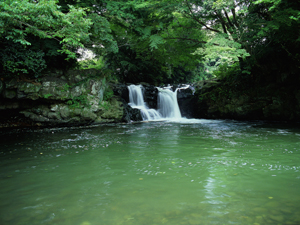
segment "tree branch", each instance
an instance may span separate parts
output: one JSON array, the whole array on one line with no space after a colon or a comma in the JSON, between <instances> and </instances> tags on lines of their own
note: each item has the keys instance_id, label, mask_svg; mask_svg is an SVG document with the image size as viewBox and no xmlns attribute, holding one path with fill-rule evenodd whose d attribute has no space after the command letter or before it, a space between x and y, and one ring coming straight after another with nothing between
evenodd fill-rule
<instances>
[{"instance_id":1,"label":"tree branch","mask_svg":"<svg viewBox=\"0 0 300 225\"><path fill-rule=\"evenodd\" d=\"M226 33L227 35L226 23L222 17L223 16L219 15L219 14L216 10L214 11L216 15L219 19L221 23L224 33Z\"/></svg>"},{"instance_id":2,"label":"tree branch","mask_svg":"<svg viewBox=\"0 0 300 225\"><path fill-rule=\"evenodd\" d=\"M205 27L207 29L214 32L220 33L220 31L213 28L209 27L204 23L196 18L193 13L191 8L190 7L188 2L186 1L187 6L189 9L189 11L191 15L190 15L192 18L193 19L198 23Z\"/></svg>"},{"instance_id":3,"label":"tree branch","mask_svg":"<svg viewBox=\"0 0 300 225\"><path fill-rule=\"evenodd\" d=\"M234 8L232 9L231 10L233 17L233 22L237 28L239 27L236 19L236 13Z\"/></svg>"},{"instance_id":4,"label":"tree branch","mask_svg":"<svg viewBox=\"0 0 300 225\"><path fill-rule=\"evenodd\" d=\"M60 42L61 40L58 39L52 35L44 31L39 29L36 27L25 22L23 22L19 20L13 19L19 23L31 28L35 30L45 34L46 38L48 36L54 39L55 40Z\"/></svg>"},{"instance_id":5,"label":"tree branch","mask_svg":"<svg viewBox=\"0 0 300 225\"><path fill-rule=\"evenodd\" d=\"M223 9L225 16L228 22L231 27L235 27L234 26L229 17L225 9Z\"/></svg>"}]
</instances>

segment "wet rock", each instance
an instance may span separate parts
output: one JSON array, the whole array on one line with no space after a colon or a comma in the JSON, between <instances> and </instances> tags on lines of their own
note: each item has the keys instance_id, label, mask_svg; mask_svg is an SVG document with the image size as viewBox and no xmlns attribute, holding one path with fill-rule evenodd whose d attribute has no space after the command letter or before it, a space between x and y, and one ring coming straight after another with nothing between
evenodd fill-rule
<instances>
[{"instance_id":1,"label":"wet rock","mask_svg":"<svg viewBox=\"0 0 300 225\"><path fill-rule=\"evenodd\" d=\"M115 119L116 121L123 117L123 104L118 99L114 98L112 98L109 103L107 108L102 108L101 113L100 111L101 118L108 119Z\"/></svg>"},{"instance_id":2,"label":"wet rock","mask_svg":"<svg viewBox=\"0 0 300 225\"><path fill-rule=\"evenodd\" d=\"M143 86L143 90L144 98L145 102L147 103L149 108L151 108L156 109L157 107L158 90L155 86L148 85L144 85L146 86Z\"/></svg>"},{"instance_id":3,"label":"wet rock","mask_svg":"<svg viewBox=\"0 0 300 225\"><path fill-rule=\"evenodd\" d=\"M80 86L76 86L70 90L70 95L73 97L78 97L82 95L83 93L83 91L81 87Z\"/></svg>"},{"instance_id":4,"label":"wet rock","mask_svg":"<svg viewBox=\"0 0 300 225\"><path fill-rule=\"evenodd\" d=\"M25 117L29 118L33 121L38 122L49 122L50 120L50 119L41 115L36 114L32 112L24 111L19 112L25 116Z\"/></svg>"},{"instance_id":5,"label":"wet rock","mask_svg":"<svg viewBox=\"0 0 300 225\"><path fill-rule=\"evenodd\" d=\"M53 112L49 112L47 116L49 119L61 120L62 119L60 115L57 113Z\"/></svg>"},{"instance_id":6,"label":"wet rock","mask_svg":"<svg viewBox=\"0 0 300 225\"><path fill-rule=\"evenodd\" d=\"M32 93L36 93L40 91L39 90L43 87L42 86L41 84L36 84L24 82L18 83L17 86L18 91L24 92L26 94Z\"/></svg>"},{"instance_id":7,"label":"wet rock","mask_svg":"<svg viewBox=\"0 0 300 225\"><path fill-rule=\"evenodd\" d=\"M278 215L269 215L269 218L278 223L280 223L284 222L285 219L284 216L279 214L280 215L276 214Z\"/></svg>"},{"instance_id":8,"label":"wet rock","mask_svg":"<svg viewBox=\"0 0 300 225\"><path fill-rule=\"evenodd\" d=\"M259 86L249 89L243 89L237 86L232 86L232 83L222 83L213 83L209 86L204 85L202 88L197 89L196 94L198 99L197 104L198 105L197 114L202 116L202 118L220 118L241 119L264 120L300 121L300 108L299 104L300 100L300 92L297 85L287 86L282 86L279 84L269 84L266 86Z\"/></svg>"},{"instance_id":9,"label":"wet rock","mask_svg":"<svg viewBox=\"0 0 300 225\"><path fill-rule=\"evenodd\" d=\"M71 113L70 112L70 108L68 106L64 105L60 105L58 108L58 111L57 109L56 114L60 114L63 119L65 119L69 118Z\"/></svg>"},{"instance_id":10,"label":"wet rock","mask_svg":"<svg viewBox=\"0 0 300 225\"><path fill-rule=\"evenodd\" d=\"M267 213L268 210L265 208L259 207L255 207L254 209L253 207L253 211L257 214L261 214L259 215Z\"/></svg>"},{"instance_id":11,"label":"wet rock","mask_svg":"<svg viewBox=\"0 0 300 225\"><path fill-rule=\"evenodd\" d=\"M3 82L0 80L0 95L1 95L4 89L4 85L5 86Z\"/></svg>"},{"instance_id":12,"label":"wet rock","mask_svg":"<svg viewBox=\"0 0 300 225\"><path fill-rule=\"evenodd\" d=\"M16 79L10 79L12 80L5 81L5 87L8 89L12 89L17 88L17 85L18 83Z\"/></svg>"},{"instance_id":13,"label":"wet rock","mask_svg":"<svg viewBox=\"0 0 300 225\"><path fill-rule=\"evenodd\" d=\"M133 108L126 103L125 102L122 104L126 105L124 107L124 111L122 121L127 122L137 121L141 121L143 120L141 114L140 110L135 108Z\"/></svg>"},{"instance_id":14,"label":"wet rock","mask_svg":"<svg viewBox=\"0 0 300 225\"><path fill-rule=\"evenodd\" d=\"M269 202L265 204L265 207L269 209L273 209L271 208L276 209L280 206L280 203L277 201L271 200Z\"/></svg>"},{"instance_id":15,"label":"wet rock","mask_svg":"<svg viewBox=\"0 0 300 225\"><path fill-rule=\"evenodd\" d=\"M42 83L42 86L39 92L40 99L41 98L45 98L56 99L62 100L60 99L67 99L71 97L70 94L70 90L66 88L66 82L61 81L57 82L59 81L50 82L52 81L47 81Z\"/></svg>"},{"instance_id":16,"label":"wet rock","mask_svg":"<svg viewBox=\"0 0 300 225\"><path fill-rule=\"evenodd\" d=\"M18 109L19 107L19 102L9 102L11 103L6 103L6 105L1 105L0 103L0 110L5 110L8 109L6 110L14 109Z\"/></svg>"},{"instance_id":17,"label":"wet rock","mask_svg":"<svg viewBox=\"0 0 300 225\"><path fill-rule=\"evenodd\" d=\"M84 108L81 113L81 116L83 120L95 120L97 117L97 115L88 109L86 108Z\"/></svg>"},{"instance_id":18,"label":"wet rock","mask_svg":"<svg viewBox=\"0 0 300 225\"><path fill-rule=\"evenodd\" d=\"M128 88L126 84L121 84L114 83L110 84L110 85L115 95L118 96L124 100L128 103L129 101L129 92Z\"/></svg>"},{"instance_id":19,"label":"wet rock","mask_svg":"<svg viewBox=\"0 0 300 225\"><path fill-rule=\"evenodd\" d=\"M17 93L16 90L6 89L5 91L4 89L3 96L3 97L8 99L12 99L17 97Z\"/></svg>"}]
</instances>

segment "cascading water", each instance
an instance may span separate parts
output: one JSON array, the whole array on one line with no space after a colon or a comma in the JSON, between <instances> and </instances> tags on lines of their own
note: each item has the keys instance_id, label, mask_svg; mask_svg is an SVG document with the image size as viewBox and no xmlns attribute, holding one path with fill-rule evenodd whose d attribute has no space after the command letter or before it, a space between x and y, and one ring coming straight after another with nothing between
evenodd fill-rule
<instances>
[{"instance_id":1,"label":"cascading water","mask_svg":"<svg viewBox=\"0 0 300 225\"><path fill-rule=\"evenodd\" d=\"M158 110L160 114L161 114L163 118L178 119L182 118L181 117L181 115L177 100L177 88L175 92L174 92L169 89L163 88L158 88L159 92L158 97Z\"/></svg>"},{"instance_id":2,"label":"cascading water","mask_svg":"<svg viewBox=\"0 0 300 225\"><path fill-rule=\"evenodd\" d=\"M182 118L177 99L177 94L178 90L182 89L186 89L189 88L189 85L185 85L187 86L181 88L177 88L174 92L171 90L171 87L159 88L158 87L159 92L158 99L158 109L159 113L163 116L161 117L174 120L179 120Z\"/></svg>"},{"instance_id":3,"label":"cascading water","mask_svg":"<svg viewBox=\"0 0 300 225\"><path fill-rule=\"evenodd\" d=\"M181 115L177 100L177 91L181 89L185 89L189 88L189 84L181 88L177 88L173 93L170 86L163 88L157 88L159 92L158 97L158 110L153 109L149 109L147 105L144 101L142 90L142 85L128 85L129 95L129 105L133 108L137 108L141 110L143 120L159 120L163 119L174 120L179 120L182 118Z\"/></svg>"},{"instance_id":4,"label":"cascading water","mask_svg":"<svg viewBox=\"0 0 300 225\"><path fill-rule=\"evenodd\" d=\"M129 95L129 104L132 108L136 108L140 110L141 112L142 117L144 121L151 120L157 120L161 119L161 115L154 109L149 109L149 108L145 102L143 97L142 86L143 85L130 85L129 87L128 85Z\"/></svg>"}]
</instances>

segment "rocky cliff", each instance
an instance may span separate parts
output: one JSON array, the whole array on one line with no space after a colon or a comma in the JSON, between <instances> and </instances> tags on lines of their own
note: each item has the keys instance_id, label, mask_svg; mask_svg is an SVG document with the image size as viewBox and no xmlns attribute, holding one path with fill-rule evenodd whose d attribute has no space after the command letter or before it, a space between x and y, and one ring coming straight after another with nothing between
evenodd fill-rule
<instances>
[{"instance_id":1,"label":"rocky cliff","mask_svg":"<svg viewBox=\"0 0 300 225\"><path fill-rule=\"evenodd\" d=\"M198 117L205 118L226 119L249 120L261 120L284 121L300 121L300 89L297 84L291 84L275 83L247 88L243 88L230 83L213 80L211 81L202 81L197 84L197 90L195 95L197 96L197 113Z\"/></svg>"},{"instance_id":2,"label":"rocky cliff","mask_svg":"<svg viewBox=\"0 0 300 225\"><path fill-rule=\"evenodd\" d=\"M57 73L46 74L43 78L38 81L19 80L15 79L1 81L0 88L1 97L0 100L0 113L2 125L8 122L13 115L15 119L15 127L26 121L30 126L35 125L44 126L74 125L109 122L117 122L122 121L124 113L123 103L119 97L114 95L107 82L105 77L101 76L96 70L84 70L82 71L69 71L67 74Z\"/></svg>"}]
</instances>

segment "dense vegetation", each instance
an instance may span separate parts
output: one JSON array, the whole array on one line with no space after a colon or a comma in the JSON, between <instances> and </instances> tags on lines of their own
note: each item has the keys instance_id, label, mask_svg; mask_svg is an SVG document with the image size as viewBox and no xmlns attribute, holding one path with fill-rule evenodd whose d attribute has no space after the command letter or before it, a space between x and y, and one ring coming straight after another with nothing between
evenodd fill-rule
<instances>
[{"instance_id":1,"label":"dense vegetation","mask_svg":"<svg viewBox=\"0 0 300 225\"><path fill-rule=\"evenodd\" d=\"M152 0L62 0L58 1L54 0L5 0L0 2L0 30L1 78L16 76L32 78L38 78L44 71L56 69L65 70L77 67L87 68L92 67L100 68L108 74L122 82L147 82L155 84L168 83L191 82L215 77L248 85L254 85L258 82L265 83L277 80L291 82L298 80L300 64L300 2L291 0L259 0L255 1L247 0L203 0L164 0L160 1ZM92 51L96 58L92 60L78 63L78 49L88 49Z\"/></svg>"}]
</instances>

